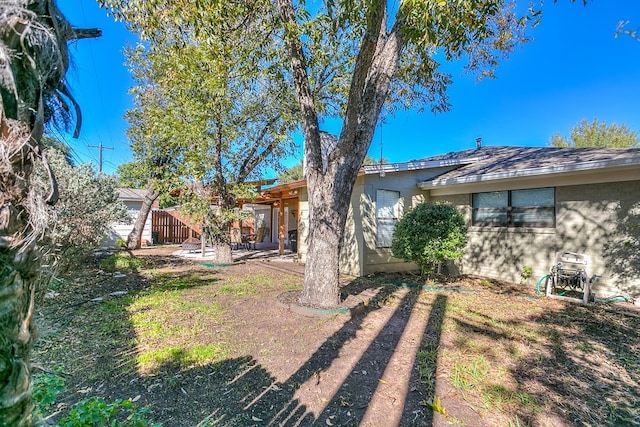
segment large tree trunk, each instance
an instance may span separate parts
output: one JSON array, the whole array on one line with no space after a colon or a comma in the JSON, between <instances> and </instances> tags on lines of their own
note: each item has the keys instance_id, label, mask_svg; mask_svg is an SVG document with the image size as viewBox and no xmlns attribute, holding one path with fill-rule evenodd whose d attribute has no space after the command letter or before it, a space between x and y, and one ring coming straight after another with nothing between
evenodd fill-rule
<instances>
[{"instance_id":1,"label":"large tree trunk","mask_svg":"<svg viewBox=\"0 0 640 427\"><path fill-rule=\"evenodd\" d=\"M342 131L335 148L323 154L314 96L309 83L302 42L295 30L296 20L292 0L277 0L280 15L285 25L285 42L292 69L296 92L302 115L302 124L305 141L305 158L307 162L307 184L309 192L309 235L304 287L301 302L308 305L331 308L339 303L339 256L351 196L357 175L372 139L380 112L387 96L391 79L397 68L399 55L403 48L403 42L399 30L402 20L398 18L392 29L387 31L387 1L381 0L372 1L367 29L361 42L352 77Z\"/></svg>"},{"instance_id":2,"label":"large tree trunk","mask_svg":"<svg viewBox=\"0 0 640 427\"><path fill-rule=\"evenodd\" d=\"M215 254L214 260L216 264L229 264L233 263L231 244L221 243L214 246Z\"/></svg>"},{"instance_id":3,"label":"large tree trunk","mask_svg":"<svg viewBox=\"0 0 640 427\"><path fill-rule=\"evenodd\" d=\"M34 147L35 142L29 136L28 128L13 121L5 120L2 109L0 111L0 139L2 157L0 161L0 239L0 425L15 426L29 426L33 425L32 414L34 405L31 395L31 383L29 366L30 352L32 344L32 317L38 267L34 254L34 242L28 242L29 221L28 192L28 181L32 166L31 158L28 154Z\"/></svg>"},{"instance_id":4,"label":"large tree trunk","mask_svg":"<svg viewBox=\"0 0 640 427\"><path fill-rule=\"evenodd\" d=\"M310 215L307 256L305 267L305 277L303 291L300 302L306 305L321 307L334 307L340 303L339 288L339 260L342 240L349 204L344 202L349 200L352 188L343 187L331 192L319 190L325 185L332 186L335 181L331 175L308 180Z\"/></svg>"},{"instance_id":5,"label":"large tree trunk","mask_svg":"<svg viewBox=\"0 0 640 427\"><path fill-rule=\"evenodd\" d=\"M146 191L139 213L132 230L128 236L127 241L127 248L131 250L141 248L141 238L144 227L154 202L156 201L160 194L160 191L155 190L151 185Z\"/></svg>"},{"instance_id":6,"label":"large tree trunk","mask_svg":"<svg viewBox=\"0 0 640 427\"><path fill-rule=\"evenodd\" d=\"M230 222L226 222L222 223L218 222L215 226L216 227L215 232L210 233L214 251L214 262L217 264L233 264L231 241L229 232L231 224ZM232 209L235 205L235 202L231 203L232 198L227 200L227 203L221 207L223 211L225 210ZM205 235L205 231L203 227L203 239ZM229 206L230 203L231 208Z\"/></svg>"},{"instance_id":7,"label":"large tree trunk","mask_svg":"<svg viewBox=\"0 0 640 427\"><path fill-rule=\"evenodd\" d=\"M201 253L203 257L206 255L206 247L208 242L210 242L213 248L214 254L214 264L230 264L233 262L231 249L231 245L228 233L229 223L222 223L216 222L212 224L206 216L203 220L201 239ZM214 216L213 221L219 221L219 218L215 217Z\"/></svg>"},{"instance_id":8,"label":"large tree trunk","mask_svg":"<svg viewBox=\"0 0 640 427\"><path fill-rule=\"evenodd\" d=\"M79 130L79 111L64 82L68 64L67 41L75 39L100 36L100 30L74 30L57 9L54 1L34 0L30 1L10 0L0 3L0 425L18 427L34 425L29 362L32 343L32 319L36 289L38 284L40 256L36 248L36 239L41 235L46 219L39 217L44 210L42 197L30 193L30 177L35 159L41 158L46 167L40 144L45 122L52 117L46 110L60 101L59 109L68 110L71 106L62 100L64 96L77 111L76 135ZM58 193L55 178L50 170L51 192L46 202L54 204Z\"/></svg>"}]
</instances>

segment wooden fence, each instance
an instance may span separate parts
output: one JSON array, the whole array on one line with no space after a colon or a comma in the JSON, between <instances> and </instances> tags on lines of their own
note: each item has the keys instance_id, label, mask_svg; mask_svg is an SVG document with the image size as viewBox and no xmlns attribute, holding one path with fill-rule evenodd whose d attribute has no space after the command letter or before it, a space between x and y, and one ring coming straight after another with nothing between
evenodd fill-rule
<instances>
[{"instance_id":1,"label":"wooden fence","mask_svg":"<svg viewBox=\"0 0 640 427\"><path fill-rule=\"evenodd\" d=\"M162 211L152 211L152 235L154 244L158 244L181 243L190 237L199 237L199 234L181 221L170 214L170 213Z\"/></svg>"}]
</instances>

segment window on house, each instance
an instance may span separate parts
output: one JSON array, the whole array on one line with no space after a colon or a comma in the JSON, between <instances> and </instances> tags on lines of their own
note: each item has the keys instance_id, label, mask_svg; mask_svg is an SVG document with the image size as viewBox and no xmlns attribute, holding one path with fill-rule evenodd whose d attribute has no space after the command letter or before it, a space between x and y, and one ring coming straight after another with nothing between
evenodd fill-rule
<instances>
[{"instance_id":1,"label":"window on house","mask_svg":"<svg viewBox=\"0 0 640 427\"><path fill-rule=\"evenodd\" d=\"M377 247L391 247L394 228L399 218L399 207L400 193L396 191L382 190L377 190L376 196L377 238L376 243Z\"/></svg>"},{"instance_id":2,"label":"window on house","mask_svg":"<svg viewBox=\"0 0 640 427\"><path fill-rule=\"evenodd\" d=\"M472 221L473 225L486 226L544 227L555 227L555 188L539 188L534 189L502 191L479 193L473 193L472 198L473 217Z\"/></svg>"}]
</instances>

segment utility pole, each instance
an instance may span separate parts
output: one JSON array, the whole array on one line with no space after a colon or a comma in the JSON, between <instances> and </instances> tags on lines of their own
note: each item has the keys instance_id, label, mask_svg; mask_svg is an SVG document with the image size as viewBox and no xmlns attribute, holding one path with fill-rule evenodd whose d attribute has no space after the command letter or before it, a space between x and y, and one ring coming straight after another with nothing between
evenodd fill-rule
<instances>
[{"instance_id":1,"label":"utility pole","mask_svg":"<svg viewBox=\"0 0 640 427\"><path fill-rule=\"evenodd\" d=\"M90 145L87 147L92 148L98 148L99 152L99 173L102 173L102 168L103 158L102 154L104 149L112 150L115 148L111 147L104 147L101 141L98 146L92 146Z\"/></svg>"}]
</instances>

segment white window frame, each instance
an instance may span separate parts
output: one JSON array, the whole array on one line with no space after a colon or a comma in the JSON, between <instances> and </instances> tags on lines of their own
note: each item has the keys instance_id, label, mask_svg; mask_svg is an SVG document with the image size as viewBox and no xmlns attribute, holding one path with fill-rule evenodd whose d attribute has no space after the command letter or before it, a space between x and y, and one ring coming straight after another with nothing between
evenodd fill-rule
<instances>
[{"instance_id":1,"label":"white window frame","mask_svg":"<svg viewBox=\"0 0 640 427\"><path fill-rule=\"evenodd\" d=\"M376 247L381 248L387 248L391 246L394 228L399 219L400 207L400 192L391 190L377 189L376 194Z\"/></svg>"}]
</instances>

